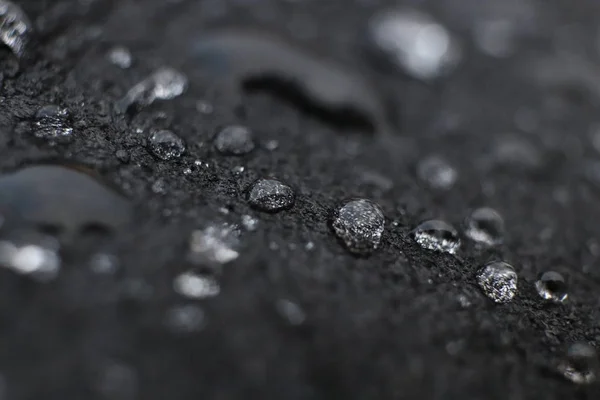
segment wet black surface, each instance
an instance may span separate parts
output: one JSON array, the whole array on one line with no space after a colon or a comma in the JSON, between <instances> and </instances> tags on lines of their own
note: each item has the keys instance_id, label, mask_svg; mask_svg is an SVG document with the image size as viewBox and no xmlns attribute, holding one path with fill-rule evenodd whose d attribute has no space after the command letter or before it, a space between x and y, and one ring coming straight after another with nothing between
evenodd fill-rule
<instances>
[{"instance_id":1,"label":"wet black surface","mask_svg":"<svg viewBox=\"0 0 600 400\"><path fill-rule=\"evenodd\" d=\"M0 171L7 174L21 167L51 161L85 166L125 194L135 211L133 227L117 230L100 243L81 237L62 246L62 267L56 279L44 284L4 269L0 271L0 370L7 399L475 399L599 399L600 384L575 385L556 372L568 345L581 340L600 347L600 171L600 154L591 134L598 123L598 22L600 4L595 1L422 1L422 8L440 20L464 45L463 59L452 75L432 84L374 69L364 53L363 30L377 2L323 1L74 1L31 1L20 2L37 31L19 65L8 48L1 51ZM267 91L241 94L241 102L203 75L190 53L190 41L219 26L255 27L298 42L304 50L350 69L370 83L391 112L392 133L382 134L328 123ZM256 231L241 233L238 259L219 268L220 295L199 302L185 299L171 288L174 276L192 267L186 253L191 231L221 222L238 223L246 213L260 219ZM458 228L474 208L493 207L505 218L505 242L496 249L481 249L465 238L457 256L423 250L408 234L421 220L443 219ZM355 258L339 243L328 224L335 206L352 197L366 197L380 205L387 219L380 247L368 258ZM155 103L130 115L116 115L113 106L133 86L164 65L186 73L191 85L181 97ZM482 295L475 283L476 270L495 258L509 262L519 275L518 294L511 303L496 305ZM500 14L517 22L514 53L501 59L484 54L474 40L473 23ZM247 188L259 177L277 177L296 190L295 206L276 215L252 210L246 199ZM60 144L34 137L32 129L38 109L51 104L67 108L73 132ZM239 158L220 155L210 142L219 128L234 124L246 125L254 132L257 149ZM432 190L415 176L419 161L437 153L458 170L458 181L448 190ZM169 129L186 142L186 152L178 159L163 162L148 152L147 139L151 129ZM569 299L559 305L544 303L533 287L540 271L559 271L569 281ZM190 333L174 332L165 323L169 310L192 303L202 309L205 321ZM113 274L96 274L89 267L91 256L101 250L117 254L120 268ZM115 45L127 46L134 59L128 70L111 64L106 54ZM300 306L306 319L283 318L279 301L284 299ZM198 112L198 100L212 105L213 113ZM165 181L159 194L151 189L157 180Z\"/></svg>"}]
</instances>

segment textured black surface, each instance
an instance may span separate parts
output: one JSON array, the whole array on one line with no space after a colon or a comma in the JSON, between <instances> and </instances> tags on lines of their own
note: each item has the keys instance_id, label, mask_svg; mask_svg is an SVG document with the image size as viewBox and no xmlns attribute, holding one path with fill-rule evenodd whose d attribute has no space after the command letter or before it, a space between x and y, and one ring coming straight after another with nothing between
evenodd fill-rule
<instances>
[{"instance_id":1,"label":"textured black surface","mask_svg":"<svg viewBox=\"0 0 600 400\"><path fill-rule=\"evenodd\" d=\"M62 160L87 166L124 192L136 207L136 225L105 244L80 238L64 245L62 270L56 280L44 284L0 270L0 369L9 399L501 399L599 399L600 385L577 387L554 372L568 343L585 340L600 348L600 192L588 170L600 157L588 134L598 120L598 26L600 4L596 1L536 1L535 24L515 17L522 32L515 55L504 60L485 56L473 45L470 23L517 1L458 1L420 2L460 38L465 50L462 63L451 76L428 86L400 74L384 74L371 66L362 48L362 28L375 8L348 1L170 1L159 0L33 1L20 2L38 30L19 68L7 49L1 53L0 169L6 173L22 165ZM202 78L189 54L190 42L206 27L220 24L254 26L293 37L317 54L353 68L372 82L389 104L399 128L393 135L340 130L264 93L244 96L244 114ZM221 295L197 303L205 310L206 327L191 334L175 334L165 327L165 313L173 306L190 303L172 290L172 277L190 267L185 257L190 231L221 220L237 224L245 213L260 218L257 231L242 233L239 257L220 271ZM459 226L473 208L491 206L506 218L506 241L498 250L478 251L467 241L456 257L425 251L408 238L408 232L423 219L440 218ZM328 225L333 210L341 201L354 197L366 197L380 204L388 220L380 248L368 258L354 258L339 243ZM133 85L164 64L179 69L191 79L186 94L122 117L113 113L113 105ZM496 306L475 287L475 271L492 257L510 261L519 275L519 293L511 303ZM273 175L297 189L295 207L275 215L253 211L246 202L245 191L256 178ZM69 108L74 130L71 141L53 146L33 136L32 124L37 110L50 103ZM219 156L210 141L219 126L246 123L255 133L259 146L245 157ZM431 154L443 155L460 172L457 183L447 192L429 190L414 176L417 162ZM158 161L145 147L149 129L171 129L188 143L186 153L176 161ZM548 268L564 273L570 284L569 300L563 305L544 305L533 287L537 275ZM99 276L89 271L89 257L101 245L118 254L120 269L115 275ZM302 307L307 319L299 326L290 325L276 310L277 300L288 299ZM128 47L135 59L131 69L119 69L105 55L114 44ZM514 150L492 162L502 142L518 138L536 153L524 157ZM107 392L103 370L114 362L128 367ZM151 289L149 296L131 296L131 281ZM215 109L210 116L196 111L197 100L208 101ZM150 187L161 178L166 184L166 194L154 194ZM279 140L279 147L271 152L264 147L269 140Z\"/></svg>"}]
</instances>

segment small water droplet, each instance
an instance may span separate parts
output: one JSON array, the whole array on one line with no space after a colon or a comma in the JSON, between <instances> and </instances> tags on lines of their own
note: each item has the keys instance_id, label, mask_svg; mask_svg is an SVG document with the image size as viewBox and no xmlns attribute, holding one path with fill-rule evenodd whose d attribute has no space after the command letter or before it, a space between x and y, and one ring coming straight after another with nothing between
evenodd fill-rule
<instances>
[{"instance_id":1,"label":"small water droplet","mask_svg":"<svg viewBox=\"0 0 600 400\"><path fill-rule=\"evenodd\" d=\"M558 369L561 374L567 379L576 384L589 384L595 382L599 373L598 358L594 347L586 343L575 343L570 346L568 350L564 361L559 364Z\"/></svg>"},{"instance_id":2,"label":"small water droplet","mask_svg":"<svg viewBox=\"0 0 600 400\"><path fill-rule=\"evenodd\" d=\"M486 265L478 271L476 279L478 284L486 296L497 303L505 303L511 301L517 293L517 284L518 278L516 273L511 265L507 263L499 261L490 263Z\"/></svg>"},{"instance_id":3,"label":"small water droplet","mask_svg":"<svg viewBox=\"0 0 600 400\"><path fill-rule=\"evenodd\" d=\"M373 45L395 66L415 78L425 80L432 80L454 69L461 57L461 47L448 30L427 14L414 10L388 10L375 15L371 20L369 26L369 37Z\"/></svg>"},{"instance_id":4,"label":"small water droplet","mask_svg":"<svg viewBox=\"0 0 600 400\"><path fill-rule=\"evenodd\" d=\"M200 100L196 102L196 109L201 113L207 115L213 113L214 109L213 105L207 101L203 100Z\"/></svg>"},{"instance_id":5,"label":"small water droplet","mask_svg":"<svg viewBox=\"0 0 600 400\"><path fill-rule=\"evenodd\" d=\"M160 159L165 160L172 160L180 157L185 152L185 143L181 138L171 131L167 130L159 130L152 132L149 138L149 148L154 155Z\"/></svg>"},{"instance_id":6,"label":"small water droplet","mask_svg":"<svg viewBox=\"0 0 600 400\"><path fill-rule=\"evenodd\" d=\"M111 254L103 253L99 253L92 256L90 260L90 267L93 272L99 274L112 274L116 272L118 268L119 263L117 257Z\"/></svg>"},{"instance_id":7,"label":"small water droplet","mask_svg":"<svg viewBox=\"0 0 600 400\"><path fill-rule=\"evenodd\" d=\"M247 154L252 151L255 147L252 131L248 127L237 125L231 125L233 126L228 126L219 131L216 136L214 142L215 147L221 154L239 156Z\"/></svg>"},{"instance_id":8,"label":"small water droplet","mask_svg":"<svg viewBox=\"0 0 600 400\"><path fill-rule=\"evenodd\" d=\"M568 297L567 284L564 278L560 273L552 271L548 271L541 274L538 280L536 281L535 286L539 295L545 300L551 301L557 303L565 301Z\"/></svg>"},{"instance_id":9,"label":"small water droplet","mask_svg":"<svg viewBox=\"0 0 600 400\"><path fill-rule=\"evenodd\" d=\"M459 249L461 242L456 229L446 222L439 220L430 220L422 223L415 228L411 233L412 238L422 247L428 249L453 254Z\"/></svg>"},{"instance_id":10,"label":"small water droplet","mask_svg":"<svg viewBox=\"0 0 600 400\"><path fill-rule=\"evenodd\" d=\"M253 217L249 215L243 215L241 221L242 224L244 228L248 231L254 231L257 229L259 221L258 219Z\"/></svg>"},{"instance_id":11,"label":"small water droplet","mask_svg":"<svg viewBox=\"0 0 600 400\"><path fill-rule=\"evenodd\" d=\"M279 142L276 140L270 140L265 143L265 148L270 151L272 151L276 150L279 146Z\"/></svg>"},{"instance_id":12,"label":"small water droplet","mask_svg":"<svg viewBox=\"0 0 600 400\"><path fill-rule=\"evenodd\" d=\"M186 297L193 299L203 299L217 296L220 292L220 286L216 279L210 276L205 276L193 273L194 272L186 272L179 275L174 279L173 284L174 290L178 293Z\"/></svg>"},{"instance_id":13,"label":"small water droplet","mask_svg":"<svg viewBox=\"0 0 600 400\"><path fill-rule=\"evenodd\" d=\"M279 314L286 319L289 324L296 326L301 325L305 321L306 317L305 313L299 305L289 300L281 299L276 302L276 308Z\"/></svg>"},{"instance_id":14,"label":"small water droplet","mask_svg":"<svg viewBox=\"0 0 600 400\"><path fill-rule=\"evenodd\" d=\"M192 232L190 243L190 257L193 262L198 263L211 263L224 264L232 261L238 258L239 254L233 247L237 245L238 241L238 232L236 228L227 224L220 226L210 226L205 229Z\"/></svg>"},{"instance_id":15,"label":"small water droplet","mask_svg":"<svg viewBox=\"0 0 600 400\"><path fill-rule=\"evenodd\" d=\"M244 172L245 171L245 167L243 166L237 166L233 168L233 172L236 174L240 174Z\"/></svg>"},{"instance_id":16,"label":"small water droplet","mask_svg":"<svg viewBox=\"0 0 600 400\"><path fill-rule=\"evenodd\" d=\"M500 244L503 242L504 232L504 221L501 215L493 209L487 207L483 207L475 210L466 220L466 226L465 235L475 242L488 246L495 246Z\"/></svg>"},{"instance_id":17,"label":"small water droplet","mask_svg":"<svg viewBox=\"0 0 600 400\"><path fill-rule=\"evenodd\" d=\"M315 246L314 242L310 241L306 243L305 248L307 251L311 251L314 250Z\"/></svg>"},{"instance_id":18,"label":"small water droplet","mask_svg":"<svg viewBox=\"0 0 600 400\"><path fill-rule=\"evenodd\" d=\"M31 23L21 8L12 2L5 0L0 0L0 40L18 57L22 56L24 52L32 31L32 27Z\"/></svg>"},{"instance_id":19,"label":"small water droplet","mask_svg":"<svg viewBox=\"0 0 600 400\"><path fill-rule=\"evenodd\" d=\"M126 112L132 105L136 104L143 107L151 104L156 100L169 100L180 96L186 89L188 85L188 80L186 76L173 68L165 67L159 69L147 78L132 87L121 100L117 101L116 108L118 112Z\"/></svg>"},{"instance_id":20,"label":"small water droplet","mask_svg":"<svg viewBox=\"0 0 600 400\"><path fill-rule=\"evenodd\" d=\"M332 227L336 235L344 244L350 252L359 255L368 255L378 248L385 226L385 218L381 209L377 204L365 199L356 199L348 202L335 211L332 222Z\"/></svg>"},{"instance_id":21,"label":"small water droplet","mask_svg":"<svg viewBox=\"0 0 600 400\"><path fill-rule=\"evenodd\" d=\"M34 124L34 136L40 138L48 140L64 139L69 137L73 132L70 122L70 118L68 110L55 105L46 105L38 110L35 117L36 120Z\"/></svg>"},{"instance_id":22,"label":"small water droplet","mask_svg":"<svg viewBox=\"0 0 600 400\"><path fill-rule=\"evenodd\" d=\"M269 212L276 212L291 208L295 202L295 192L291 187L275 179L259 179L252 184L252 185L248 195L248 201L250 205L259 210Z\"/></svg>"},{"instance_id":23,"label":"small water droplet","mask_svg":"<svg viewBox=\"0 0 600 400\"><path fill-rule=\"evenodd\" d=\"M168 192L167 188L167 184L165 180L161 179L157 179L152 185L151 189L154 193L159 194L165 194Z\"/></svg>"},{"instance_id":24,"label":"small water droplet","mask_svg":"<svg viewBox=\"0 0 600 400\"><path fill-rule=\"evenodd\" d=\"M437 156L430 156L419 162L417 169L417 177L433 189L446 190L450 189L455 183L458 177L458 172L443 159Z\"/></svg>"},{"instance_id":25,"label":"small water droplet","mask_svg":"<svg viewBox=\"0 0 600 400\"><path fill-rule=\"evenodd\" d=\"M190 304L171 308L167 313L166 318L166 324L169 329L176 333L184 334L198 331L204 328L206 324L206 320L204 311L199 306Z\"/></svg>"},{"instance_id":26,"label":"small water droplet","mask_svg":"<svg viewBox=\"0 0 600 400\"><path fill-rule=\"evenodd\" d=\"M132 56L129 50L122 46L115 46L109 51L108 56L109 61L113 64L123 69L129 68L132 64Z\"/></svg>"}]
</instances>

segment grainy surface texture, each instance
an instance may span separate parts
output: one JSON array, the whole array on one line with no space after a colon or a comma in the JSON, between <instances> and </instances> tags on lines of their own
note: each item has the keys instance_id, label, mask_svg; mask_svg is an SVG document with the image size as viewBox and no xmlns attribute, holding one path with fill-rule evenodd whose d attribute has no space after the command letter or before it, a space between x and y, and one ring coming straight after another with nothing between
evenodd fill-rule
<instances>
[{"instance_id":1,"label":"grainy surface texture","mask_svg":"<svg viewBox=\"0 0 600 400\"><path fill-rule=\"evenodd\" d=\"M416 7L438 21L460 46L460 61L445 75L426 83L383 62L366 36L368 17L396 2L380 0L46 0L18 1L34 29L19 62L8 47L0 49L0 171L6 175L24 166L49 163L73 166L127 197L136 213L126 229L108 229L101 222L65 237L56 226L39 227L43 234L59 237L60 268L52 280L40 280L30 273L33 253L11 250L0 273L0 399L135 399L292 399L437 399L451 400L600 399L600 383L576 384L562 376L568 345L581 341L600 349L600 33L598 0L458 0L397 2ZM324 65L300 77L280 71L277 50L262 46L260 67L249 84L228 57L229 47L201 57L195 52L206 31L222 27L260 31L290 43ZM377 250L365 257L352 256L333 233L330 220L339 204L354 198L370 199L381 207L387 222ZM480 267L495 259L511 263L518 276L518 292L511 302L496 305L480 291L475 278ZM409 237L412 229L427 219L443 219L460 231L462 245L455 255L423 249ZM274 177L295 190L293 208L264 214L248 205L248 189L255 180ZM504 219L504 240L496 247L481 247L464 235L464 220L479 207L492 207ZM222 155L214 146L214 135L227 125L248 126L257 146L241 156ZM534 287L539 274L549 269L561 273L568 282L568 299L558 304L544 302ZM167 129L186 142L181 155L165 160L155 157L147 143L152 131ZM163 66L186 74L187 87L165 87L147 78ZM437 177L418 173L420 162L432 156L445 160ZM124 112L115 106L140 81L139 98ZM16 243L13 220L0 231L3 240ZM343 91L319 73L321 67L341 80ZM1 211L12 215L21 209L17 200ZM381 101L386 110L371 111Z\"/></svg>"}]
</instances>

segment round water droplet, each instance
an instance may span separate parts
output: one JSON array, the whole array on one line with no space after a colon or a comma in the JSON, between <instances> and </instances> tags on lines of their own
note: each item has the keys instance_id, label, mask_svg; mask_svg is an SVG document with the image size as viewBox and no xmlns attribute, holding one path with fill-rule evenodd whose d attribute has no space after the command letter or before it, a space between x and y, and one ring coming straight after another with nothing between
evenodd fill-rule
<instances>
[{"instance_id":1,"label":"round water droplet","mask_svg":"<svg viewBox=\"0 0 600 400\"><path fill-rule=\"evenodd\" d=\"M495 246L500 244L503 242L504 232L504 221L501 215L493 209L487 207L483 207L475 210L466 220L466 226L465 235L475 242L489 246Z\"/></svg>"},{"instance_id":2,"label":"round water droplet","mask_svg":"<svg viewBox=\"0 0 600 400\"><path fill-rule=\"evenodd\" d=\"M516 273L510 264L503 262L493 262L486 265L478 271L476 278L478 284L486 296L497 303L505 303L511 301L517 293L517 284L518 278Z\"/></svg>"},{"instance_id":3,"label":"round water droplet","mask_svg":"<svg viewBox=\"0 0 600 400\"><path fill-rule=\"evenodd\" d=\"M192 272L186 272L179 275L174 279L173 284L174 290L178 293L186 297L194 299L203 299L217 296L220 292L220 285L213 277L196 274Z\"/></svg>"},{"instance_id":4,"label":"round water droplet","mask_svg":"<svg viewBox=\"0 0 600 400\"><path fill-rule=\"evenodd\" d=\"M444 221L436 220L430 220L422 223L415 228L411 233L412 238L420 245L424 248L437 251L453 254L459 249L461 242L456 229Z\"/></svg>"},{"instance_id":5,"label":"round water droplet","mask_svg":"<svg viewBox=\"0 0 600 400\"><path fill-rule=\"evenodd\" d=\"M382 211L378 205L366 199L357 199L348 202L335 211L332 221L332 227L336 235L344 244L349 251L358 255L368 255L378 248L385 226L385 219Z\"/></svg>"},{"instance_id":6,"label":"round water droplet","mask_svg":"<svg viewBox=\"0 0 600 400\"><path fill-rule=\"evenodd\" d=\"M372 45L384 55L390 63L415 78L425 80L432 80L453 69L461 59L461 47L448 30L428 15L414 10L388 10L375 15L370 21L368 34Z\"/></svg>"},{"instance_id":7,"label":"round water droplet","mask_svg":"<svg viewBox=\"0 0 600 400\"><path fill-rule=\"evenodd\" d=\"M252 131L247 127L236 125L226 127L220 131L218 133L215 138L214 145L219 152L225 155L232 155L239 156L244 155L252 151L255 147Z\"/></svg>"},{"instance_id":8,"label":"round water droplet","mask_svg":"<svg viewBox=\"0 0 600 400\"><path fill-rule=\"evenodd\" d=\"M586 343L575 343L570 346L568 350L564 361L559 364L558 370L565 378L577 384L589 384L595 382L600 372L596 350L590 345Z\"/></svg>"},{"instance_id":9,"label":"round water droplet","mask_svg":"<svg viewBox=\"0 0 600 400\"><path fill-rule=\"evenodd\" d=\"M32 27L31 23L21 8L12 2L5 0L0 0L0 39L6 46L10 48L13 53L19 57L23 55L26 46L30 38L32 31Z\"/></svg>"},{"instance_id":10,"label":"round water droplet","mask_svg":"<svg viewBox=\"0 0 600 400\"><path fill-rule=\"evenodd\" d=\"M122 46L116 46L109 51L108 56L109 61L113 64L121 68L126 69L130 67L132 63L132 55L128 49Z\"/></svg>"},{"instance_id":11,"label":"round water droplet","mask_svg":"<svg viewBox=\"0 0 600 400\"><path fill-rule=\"evenodd\" d=\"M39 109L35 116L34 131L35 138L36 137L48 140L64 139L70 136L73 132L68 111L66 108L62 108L56 105L48 105Z\"/></svg>"},{"instance_id":12,"label":"round water droplet","mask_svg":"<svg viewBox=\"0 0 600 400\"><path fill-rule=\"evenodd\" d=\"M275 179L259 179L253 183L249 192L248 199L250 205L259 210L269 212L276 212L291 208L295 202L295 192L291 187Z\"/></svg>"},{"instance_id":13,"label":"round water droplet","mask_svg":"<svg viewBox=\"0 0 600 400\"><path fill-rule=\"evenodd\" d=\"M446 190L452 188L458 177L457 171L444 160L442 158L435 156L431 156L424 159L418 164L417 171L418 178L424 182L430 187L434 189Z\"/></svg>"},{"instance_id":14,"label":"round water droplet","mask_svg":"<svg viewBox=\"0 0 600 400\"><path fill-rule=\"evenodd\" d=\"M557 303L565 301L568 297L567 284L564 278L560 273L552 271L547 271L540 275L539 279L536 281L535 286L539 295L545 300L551 301Z\"/></svg>"},{"instance_id":15,"label":"round water droplet","mask_svg":"<svg viewBox=\"0 0 600 400\"><path fill-rule=\"evenodd\" d=\"M172 160L180 157L185 152L185 143L181 138L171 131L167 130L159 130L152 133L149 138L149 147L152 153L157 157L163 160Z\"/></svg>"}]
</instances>

